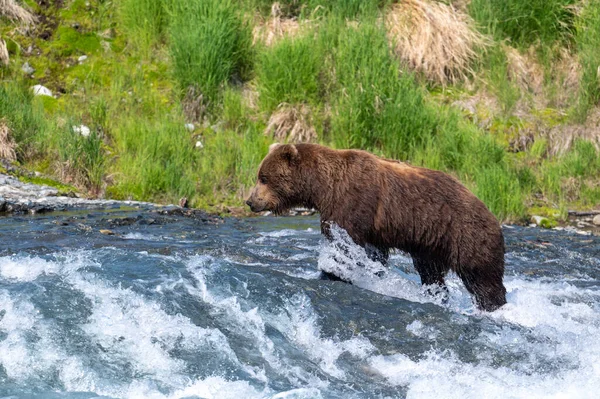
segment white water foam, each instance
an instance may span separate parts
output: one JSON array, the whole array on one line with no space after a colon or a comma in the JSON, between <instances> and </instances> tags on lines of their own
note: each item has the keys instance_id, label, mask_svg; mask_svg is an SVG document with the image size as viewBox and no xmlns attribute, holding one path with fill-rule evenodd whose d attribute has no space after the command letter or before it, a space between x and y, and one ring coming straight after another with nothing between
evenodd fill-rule
<instances>
[{"instance_id":1,"label":"white water foam","mask_svg":"<svg viewBox=\"0 0 600 399\"><path fill-rule=\"evenodd\" d=\"M494 366L486 362L486 353L480 353L481 364L463 363L450 351L430 351L422 359L414 360L403 354L388 356L376 356L370 359L371 366L391 384L408 387L408 398L579 398L596 398L600 388L600 315L598 307L600 293L596 290L580 289L566 283L531 281L515 278L506 280L509 303L502 308L485 316L497 320L503 324L511 323L496 333L482 332L476 343L502 348L510 352L528 355L522 364L515 365L511 368ZM543 372L529 369L534 362L549 364L549 371ZM521 331L516 330L510 325L523 327ZM523 332L537 339L532 341Z\"/></svg>"},{"instance_id":2,"label":"white water foam","mask_svg":"<svg viewBox=\"0 0 600 399\"><path fill-rule=\"evenodd\" d=\"M340 356L344 353L348 353L357 358L362 359L373 352L375 348L366 337L355 337L348 340L341 340L322 337L316 314L307 296L298 294L286 301L285 312L278 315L275 324L278 329L285 334L287 338L305 352L311 360L317 362L322 370L326 373L337 378L344 379L345 373L336 364Z\"/></svg>"},{"instance_id":3,"label":"white water foam","mask_svg":"<svg viewBox=\"0 0 600 399\"><path fill-rule=\"evenodd\" d=\"M223 358L252 374L253 370L241 364L220 330L199 328L183 315L168 315L158 303L147 299L129 289L114 286L95 275L84 270L88 266L99 266L87 250L68 253L55 254L54 260L46 260L36 257L0 257L0 265L5 282L30 282L43 275L58 275L76 290L84 294L91 302L91 313L86 322L80 326L87 339L102 349L103 362L110 364L129 364L140 378L129 382L103 379L94 371L80 355L68 355L61 345L62 340L55 332L55 321L43 318L37 308L24 294L15 296L4 290L0 291L0 333L6 335L0 342L0 365L8 377L16 383L28 385L46 376L56 375L67 392L93 392L100 395L128 398L178 398L193 395L208 398L264 398L265 394L255 389L246 381L232 381L216 376L193 380L187 376L183 361L173 357L169 352L176 347L198 352L215 351L215 355ZM165 394L157 387L157 382L170 389L173 394Z\"/></svg>"},{"instance_id":4,"label":"white water foam","mask_svg":"<svg viewBox=\"0 0 600 399\"><path fill-rule=\"evenodd\" d=\"M318 260L318 269L331 273L359 287L384 295L408 300L413 302L442 304L442 298L429 295L420 283L419 275L409 275L399 271L398 273L387 270L381 263L371 260L367 255L365 249L355 244L346 231L335 225L331 225L332 240L324 243L320 252ZM468 313L474 312L471 298L453 274L449 274L446 279L446 284L450 295L448 303L443 306ZM403 262L411 262L408 257L395 256ZM380 278L377 274L384 274Z\"/></svg>"},{"instance_id":5,"label":"white water foam","mask_svg":"<svg viewBox=\"0 0 600 399\"><path fill-rule=\"evenodd\" d=\"M337 378L345 378L345 373L336 365L337 361L342 354L347 353L358 358L363 359L375 349L367 338L357 337L345 341L322 337L317 321L317 316L308 298L304 295L296 295L286 300L283 312L277 314L261 313L257 307L244 312L238 298L234 295L222 297L210 291L206 281L206 273L210 273L216 262L214 258L206 256L196 256L189 264L188 268L194 275L197 281L196 286L186 286L189 292L200 297L203 301L212 305L214 309L227 317L238 331L246 336L256 344L263 357L282 375L298 384L305 384L314 389L324 389L328 386L328 382L320 379L293 365L287 364L286 359L282 359L276 350L272 341L266 334L266 324L268 323L285 335L287 339L303 352L312 360L317 363L323 372ZM219 272L217 268L211 272Z\"/></svg>"},{"instance_id":6,"label":"white water foam","mask_svg":"<svg viewBox=\"0 0 600 399\"><path fill-rule=\"evenodd\" d=\"M30 256L0 257L0 279L5 286L33 282L44 276L58 276L87 299L90 315L80 327L87 340L103 349L103 362L117 365L127 362L136 372L136 380L108 380L97 372L82 353L73 354L56 333L56 321L44 318L27 292L16 294L0 288L0 365L10 380L22 385L34 384L41 376L56 375L65 391L88 392L122 398L179 398L191 396L206 398L261 398L296 399L329 397L330 381L298 366L291 360L284 357L267 334L268 326L276 329L328 377L350 382L339 358L350 355L360 365L368 364L370 375L379 376L386 385L404 387L409 398L596 398L600 388L600 293L597 287L581 288L568 281L507 276L508 304L496 312L475 315L499 326L498 330L484 330L469 344L481 348L477 361L466 362L450 350L433 349L421 356L411 357L403 354L381 355L367 338L359 336L346 340L326 336L321 330L319 317L307 295L297 294L286 300L278 311L246 306L245 294L228 291L226 285L216 287L208 282L212 273L219 273L220 259L200 255L186 260L186 267L194 277L193 285L186 278L161 285L164 290L184 289L210 306L215 316L228 321L228 326L251 342L277 373L287 378L297 389L274 393L263 370L241 364L221 331L197 326L184 316L168 314L159 303L133 291L108 282L90 270L102 266L90 251L75 251L42 258ZM254 384L217 375L194 379L186 375L185 364L170 353L175 346L199 352L212 351L252 376ZM380 279L358 268L349 275L365 288L418 302L433 302L422 291L417 276L391 273ZM448 310L464 314L470 300L459 279L450 278L449 282L451 297ZM406 326L406 333L427 339L436 339L441 333L429 327L426 322L418 320ZM499 367L490 355L491 349L521 356ZM357 254L364 264L368 259L365 254ZM318 263L331 261L327 257Z\"/></svg>"},{"instance_id":7,"label":"white water foam","mask_svg":"<svg viewBox=\"0 0 600 399\"><path fill-rule=\"evenodd\" d=\"M227 318L233 329L254 342L263 357L274 369L279 371L285 377L300 384L324 387L327 383L299 368L287 366L278 354L272 341L266 334L266 323L256 307L246 311L242 310L238 297L231 295L220 295L209 291L205 275L210 272L212 268L218 268L216 260L210 256L201 255L192 258L188 263L188 268L196 279L196 285L185 284L186 288L190 294L197 296L204 302L210 304L214 311Z\"/></svg>"}]
</instances>

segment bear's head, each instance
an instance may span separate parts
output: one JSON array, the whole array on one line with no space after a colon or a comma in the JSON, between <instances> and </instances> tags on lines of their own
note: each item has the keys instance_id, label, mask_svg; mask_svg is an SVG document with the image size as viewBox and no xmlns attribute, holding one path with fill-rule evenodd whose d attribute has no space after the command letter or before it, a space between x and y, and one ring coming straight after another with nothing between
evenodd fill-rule
<instances>
[{"instance_id":1,"label":"bear's head","mask_svg":"<svg viewBox=\"0 0 600 399\"><path fill-rule=\"evenodd\" d=\"M302 183L298 175L298 169L300 158L298 150L293 144L272 144L267 155L263 160L259 167L257 182L246 202L253 212L259 212L267 210L276 214L280 214L292 207L300 204L299 196L301 192Z\"/></svg>"}]
</instances>

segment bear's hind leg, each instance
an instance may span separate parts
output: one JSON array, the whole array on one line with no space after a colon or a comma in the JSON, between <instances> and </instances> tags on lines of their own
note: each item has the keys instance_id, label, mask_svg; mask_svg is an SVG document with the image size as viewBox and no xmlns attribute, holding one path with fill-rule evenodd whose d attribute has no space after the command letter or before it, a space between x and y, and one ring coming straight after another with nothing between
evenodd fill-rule
<instances>
[{"instance_id":1,"label":"bear's hind leg","mask_svg":"<svg viewBox=\"0 0 600 399\"><path fill-rule=\"evenodd\" d=\"M436 297L440 297L443 303L447 303L449 294L447 286L445 284L444 277L449 269L443 263L431 260L429 260L413 256L413 263L420 276L422 285L427 286L426 290L429 295Z\"/></svg>"},{"instance_id":2,"label":"bear's hind leg","mask_svg":"<svg viewBox=\"0 0 600 399\"><path fill-rule=\"evenodd\" d=\"M477 269L471 269L463 270L458 270L457 273L465 285L468 291L472 294L479 309L491 312L506 304L506 290L502 281L502 274L498 273L479 273Z\"/></svg>"}]
</instances>

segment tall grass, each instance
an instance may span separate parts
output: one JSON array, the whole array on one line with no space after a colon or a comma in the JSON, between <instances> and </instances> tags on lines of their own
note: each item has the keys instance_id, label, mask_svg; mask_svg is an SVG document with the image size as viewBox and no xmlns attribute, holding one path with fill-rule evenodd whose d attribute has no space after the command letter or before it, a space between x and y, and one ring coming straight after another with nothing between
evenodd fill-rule
<instances>
[{"instance_id":1,"label":"tall grass","mask_svg":"<svg viewBox=\"0 0 600 399\"><path fill-rule=\"evenodd\" d=\"M99 193L102 187L106 164L102 136L93 130L88 137L84 137L78 132L73 129L74 123L69 123L69 127L58 128L55 132L56 136L54 139L55 150L58 154L58 158L61 163L60 167L73 183L81 187L84 187L94 193Z\"/></svg>"},{"instance_id":2,"label":"tall grass","mask_svg":"<svg viewBox=\"0 0 600 399\"><path fill-rule=\"evenodd\" d=\"M499 40L509 39L517 45L528 46L538 41L545 45L550 45L554 42L567 39L573 34L575 13L571 7L575 4L577 0L532 0L528 1L516 0L472 0L469 6L469 13L485 30Z\"/></svg>"},{"instance_id":3,"label":"tall grass","mask_svg":"<svg viewBox=\"0 0 600 399\"><path fill-rule=\"evenodd\" d=\"M544 160L537 169L537 180L534 189L548 200L557 204L574 203L585 206L596 205L600 197L600 187L597 183L597 178L600 174L600 155L594 146L589 142L581 140L576 140L572 148L564 155Z\"/></svg>"},{"instance_id":4,"label":"tall grass","mask_svg":"<svg viewBox=\"0 0 600 399\"><path fill-rule=\"evenodd\" d=\"M116 149L119 155L115 165L116 177L116 184L113 193L123 198L133 198L143 200L159 199L169 201L175 201L182 196L192 196L195 191L195 167L197 163L197 153L180 117L171 114L169 118L151 119L142 119L132 116L113 129L113 133Z\"/></svg>"},{"instance_id":5,"label":"tall grass","mask_svg":"<svg viewBox=\"0 0 600 399\"><path fill-rule=\"evenodd\" d=\"M590 0L582 11L577 24L577 32L576 39L580 61L582 68L580 87L578 110L581 119L584 119L590 108L600 103L600 75L599 71L600 65L600 1L596 0Z\"/></svg>"},{"instance_id":6,"label":"tall grass","mask_svg":"<svg viewBox=\"0 0 600 399\"><path fill-rule=\"evenodd\" d=\"M166 30L168 22L168 7L171 0L123 0L117 4L122 29L124 30L129 41L136 43L143 51L148 51L152 45L161 39Z\"/></svg>"},{"instance_id":7,"label":"tall grass","mask_svg":"<svg viewBox=\"0 0 600 399\"><path fill-rule=\"evenodd\" d=\"M354 18L358 16L367 14L372 15L381 7L391 1L386 0L283 0L278 2L280 11L283 17L311 17L316 14L321 15L324 13L335 15L342 18ZM261 14L265 15L271 12L274 1L270 0L245 0L245 4L251 8L257 9Z\"/></svg>"},{"instance_id":8,"label":"tall grass","mask_svg":"<svg viewBox=\"0 0 600 399\"><path fill-rule=\"evenodd\" d=\"M0 85L0 119L6 118L13 139L16 141L17 145L16 151L18 159L22 161L26 158L34 155L42 149L43 136L47 129L48 124L44 116L43 105L41 99L35 99L30 90L21 82L14 80Z\"/></svg>"},{"instance_id":9,"label":"tall grass","mask_svg":"<svg viewBox=\"0 0 600 399\"><path fill-rule=\"evenodd\" d=\"M223 202L230 203L239 203L246 197L248 189L254 185L258 166L265 155L271 142L256 125L250 125L238 132L231 130L226 130L222 132L208 132L204 137L204 149L199 158L198 172L200 201L211 207Z\"/></svg>"},{"instance_id":10,"label":"tall grass","mask_svg":"<svg viewBox=\"0 0 600 399\"><path fill-rule=\"evenodd\" d=\"M252 62L251 39L251 29L245 21L237 4L231 0L191 0L174 2L172 6L172 15L169 27L170 46L174 75L183 90L191 86L197 87L208 104L213 105L218 102L221 87L229 81L243 81L248 75Z\"/></svg>"},{"instance_id":11,"label":"tall grass","mask_svg":"<svg viewBox=\"0 0 600 399\"><path fill-rule=\"evenodd\" d=\"M384 28L376 22L360 24L357 28L345 27L340 30L337 40L338 45L333 51L333 67L335 71L335 84L332 103L331 140L337 147L350 147L384 151L391 156L407 159L410 155L412 147L418 146L428 137L435 134L437 123L436 116L432 110L424 104L423 91L417 84L412 74L405 72L400 73L399 66L391 53Z\"/></svg>"},{"instance_id":12,"label":"tall grass","mask_svg":"<svg viewBox=\"0 0 600 399\"><path fill-rule=\"evenodd\" d=\"M320 90L319 76L324 60L319 48L314 45L314 38L311 34L302 37L284 38L273 46L264 49L257 59L256 72L260 102L264 110L271 111L281 103L315 102L318 98Z\"/></svg>"}]
</instances>

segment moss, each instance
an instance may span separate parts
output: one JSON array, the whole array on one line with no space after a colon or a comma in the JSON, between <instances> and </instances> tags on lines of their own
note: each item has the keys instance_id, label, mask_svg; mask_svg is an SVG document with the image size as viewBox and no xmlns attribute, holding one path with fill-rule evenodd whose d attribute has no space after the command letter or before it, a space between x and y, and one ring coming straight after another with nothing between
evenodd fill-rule
<instances>
[{"instance_id":1,"label":"moss","mask_svg":"<svg viewBox=\"0 0 600 399\"><path fill-rule=\"evenodd\" d=\"M48 177L34 176L28 176L23 175L17 176L19 180L26 183L30 183L38 185L43 185L55 188L59 191L59 195L64 195L70 193L79 192L76 188L70 185L65 184L57 180Z\"/></svg>"},{"instance_id":2,"label":"moss","mask_svg":"<svg viewBox=\"0 0 600 399\"><path fill-rule=\"evenodd\" d=\"M95 33L83 33L72 27L60 26L55 33L56 38L48 49L48 51L60 56L70 56L76 54L90 54L96 52L101 49L100 41Z\"/></svg>"},{"instance_id":3,"label":"moss","mask_svg":"<svg viewBox=\"0 0 600 399\"><path fill-rule=\"evenodd\" d=\"M558 209L545 206L534 206L536 207L532 207L528 208L528 214L533 215L537 215L545 217L551 219L555 218L560 217L560 210Z\"/></svg>"},{"instance_id":4,"label":"moss","mask_svg":"<svg viewBox=\"0 0 600 399\"><path fill-rule=\"evenodd\" d=\"M569 121L569 116L566 112L553 108L545 108L540 110L533 110L532 113L535 116L539 118L539 119L546 127L551 128L565 123Z\"/></svg>"},{"instance_id":5,"label":"moss","mask_svg":"<svg viewBox=\"0 0 600 399\"><path fill-rule=\"evenodd\" d=\"M58 109L59 107L59 102L56 98L47 96L39 96L34 100L41 102L41 103L43 107L44 111L50 114L54 114Z\"/></svg>"},{"instance_id":6,"label":"moss","mask_svg":"<svg viewBox=\"0 0 600 399\"><path fill-rule=\"evenodd\" d=\"M558 222L557 221L552 219L545 218L543 219L542 219L540 223L540 227L544 228L549 229L556 227L558 224Z\"/></svg>"}]
</instances>

